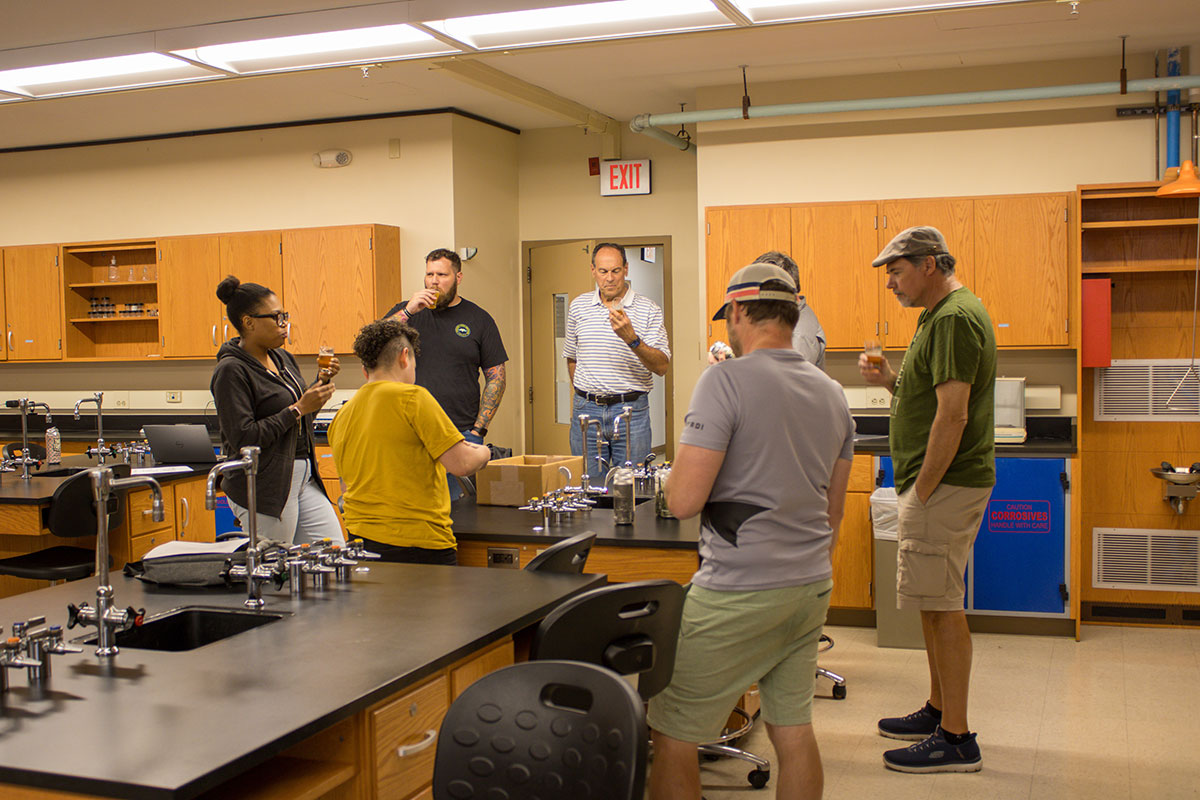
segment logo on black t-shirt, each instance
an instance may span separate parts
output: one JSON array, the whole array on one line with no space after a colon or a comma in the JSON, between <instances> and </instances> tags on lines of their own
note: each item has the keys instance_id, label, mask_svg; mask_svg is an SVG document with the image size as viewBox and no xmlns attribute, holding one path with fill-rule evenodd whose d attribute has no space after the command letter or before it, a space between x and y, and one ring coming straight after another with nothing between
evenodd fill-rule
<instances>
[{"instance_id":1,"label":"logo on black t-shirt","mask_svg":"<svg viewBox=\"0 0 1200 800\"><path fill-rule=\"evenodd\" d=\"M454 329L455 332L459 337L466 338L470 335L471 332L469 326L465 324L458 324Z\"/></svg>"}]
</instances>

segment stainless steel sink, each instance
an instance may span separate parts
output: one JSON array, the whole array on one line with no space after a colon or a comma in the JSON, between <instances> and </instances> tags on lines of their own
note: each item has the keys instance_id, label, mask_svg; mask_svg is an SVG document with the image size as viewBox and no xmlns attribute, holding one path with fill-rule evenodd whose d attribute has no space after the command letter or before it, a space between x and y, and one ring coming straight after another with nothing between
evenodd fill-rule
<instances>
[{"instance_id":1,"label":"stainless steel sink","mask_svg":"<svg viewBox=\"0 0 1200 800\"><path fill-rule=\"evenodd\" d=\"M141 626L116 633L116 645L122 648L180 652L193 650L281 619L285 614L233 609L194 607L182 607L148 619ZM96 634L82 640L90 645L96 643Z\"/></svg>"},{"instance_id":2,"label":"stainless steel sink","mask_svg":"<svg viewBox=\"0 0 1200 800\"><path fill-rule=\"evenodd\" d=\"M63 467L61 468L37 471L33 473L33 477L68 477L86 471L89 467Z\"/></svg>"}]
</instances>

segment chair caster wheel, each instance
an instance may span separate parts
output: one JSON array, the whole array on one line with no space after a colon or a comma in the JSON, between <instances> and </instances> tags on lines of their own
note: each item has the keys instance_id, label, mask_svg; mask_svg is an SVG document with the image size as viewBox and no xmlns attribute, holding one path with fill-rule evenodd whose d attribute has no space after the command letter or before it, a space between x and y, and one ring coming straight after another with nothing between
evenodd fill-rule
<instances>
[{"instance_id":1,"label":"chair caster wheel","mask_svg":"<svg viewBox=\"0 0 1200 800\"><path fill-rule=\"evenodd\" d=\"M832 697L836 700L841 700L846 698L847 694L847 689L845 685L839 685L835 684L832 688Z\"/></svg>"},{"instance_id":2,"label":"chair caster wheel","mask_svg":"<svg viewBox=\"0 0 1200 800\"><path fill-rule=\"evenodd\" d=\"M770 777L770 772L759 769L754 769L748 773L747 780L754 789L763 789L767 784Z\"/></svg>"}]
</instances>

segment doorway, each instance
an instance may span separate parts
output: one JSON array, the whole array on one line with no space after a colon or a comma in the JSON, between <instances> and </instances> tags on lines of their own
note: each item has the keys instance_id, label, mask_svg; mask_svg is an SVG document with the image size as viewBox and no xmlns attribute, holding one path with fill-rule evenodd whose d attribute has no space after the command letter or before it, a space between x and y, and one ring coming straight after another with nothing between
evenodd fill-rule
<instances>
[{"instance_id":1,"label":"doorway","mask_svg":"<svg viewBox=\"0 0 1200 800\"><path fill-rule=\"evenodd\" d=\"M522 251L526 280L523 302L526 410L526 452L538 454L568 454L573 392L565 360L561 355L569 303L577 296L595 290L590 271L591 252L599 241L609 241L624 247L629 265L628 281L633 289L663 307L664 322L672 349L675 345L671 299L671 237L651 237L536 241L523 243ZM665 377L655 377L650 402L653 450L661 455L673 456L673 370L669 369Z\"/></svg>"}]
</instances>

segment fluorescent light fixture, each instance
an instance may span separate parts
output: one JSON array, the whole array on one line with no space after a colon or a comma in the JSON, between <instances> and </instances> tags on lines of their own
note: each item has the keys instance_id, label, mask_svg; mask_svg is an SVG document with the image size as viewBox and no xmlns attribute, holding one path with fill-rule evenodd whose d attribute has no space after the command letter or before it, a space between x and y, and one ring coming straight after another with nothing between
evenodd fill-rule
<instances>
[{"instance_id":1,"label":"fluorescent light fixture","mask_svg":"<svg viewBox=\"0 0 1200 800\"><path fill-rule=\"evenodd\" d=\"M479 49L491 49L666 33L690 30L730 27L734 24L708 0L613 0L602 2L463 17L427 22L427 26Z\"/></svg>"},{"instance_id":2,"label":"fluorescent light fixture","mask_svg":"<svg viewBox=\"0 0 1200 800\"><path fill-rule=\"evenodd\" d=\"M215 77L212 72L160 53L147 52L113 57L22 68L0 71L0 90L27 95L35 98L126 89L166 83L174 83Z\"/></svg>"},{"instance_id":3,"label":"fluorescent light fixture","mask_svg":"<svg viewBox=\"0 0 1200 800\"><path fill-rule=\"evenodd\" d=\"M181 56L232 72L247 73L281 71L400 59L459 52L426 33L408 25L393 25L281 37L206 46L188 50L172 51Z\"/></svg>"},{"instance_id":4,"label":"fluorescent light fixture","mask_svg":"<svg viewBox=\"0 0 1200 800\"><path fill-rule=\"evenodd\" d=\"M732 0L754 23L768 23L830 19L919 12L1027 2L1032 0Z\"/></svg>"}]
</instances>

